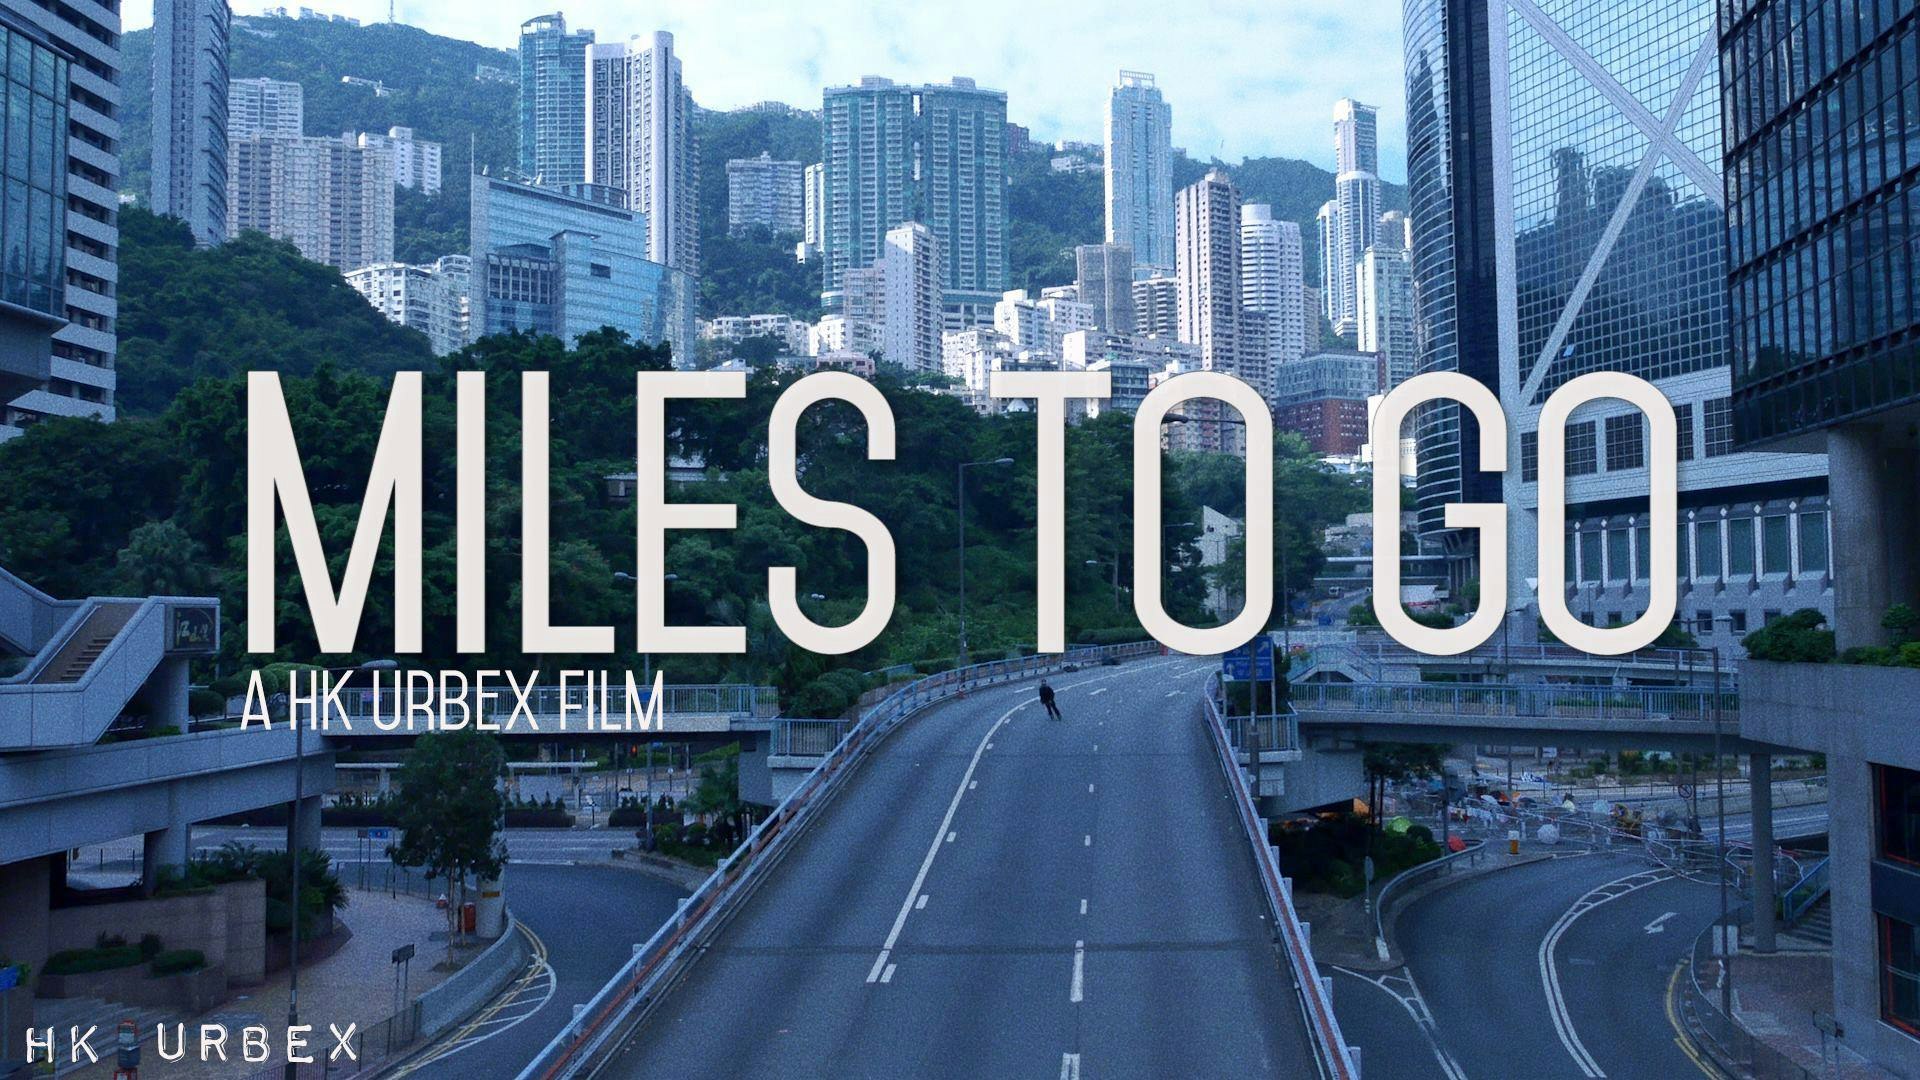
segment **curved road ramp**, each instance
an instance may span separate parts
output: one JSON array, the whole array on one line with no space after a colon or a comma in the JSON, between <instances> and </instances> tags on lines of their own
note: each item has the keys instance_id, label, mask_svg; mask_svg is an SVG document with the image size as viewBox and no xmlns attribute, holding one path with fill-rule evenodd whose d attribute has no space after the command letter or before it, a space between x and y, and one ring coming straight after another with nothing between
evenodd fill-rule
<instances>
[{"instance_id":1,"label":"curved road ramp","mask_svg":"<svg viewBox=\"0 0 1920 1080\"><path fill-rule=\"evenodd\" d=\"M521 1080L573 1077L1271 1077L1358 1080L1359 1068L1343 1040L1224 730L1204 691L1216 661L1160 653L1149 643L979 665L918 680L876 705L667 924L521 1074ZM1057 690L1062 719L1049 719L1033 692L1041 675Z\"/></svg>"}]
</instances>

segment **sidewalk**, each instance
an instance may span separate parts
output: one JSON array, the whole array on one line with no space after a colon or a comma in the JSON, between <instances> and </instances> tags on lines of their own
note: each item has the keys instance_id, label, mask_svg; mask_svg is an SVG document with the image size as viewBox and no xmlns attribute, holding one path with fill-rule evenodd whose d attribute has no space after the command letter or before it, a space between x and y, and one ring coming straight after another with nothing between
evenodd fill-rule
<instances>
[{"instance_id":1,"label":"sidewalk","mask_svg":"<svg viewBox=\"0 0 1920 1080\"><path fill-rule=\"evenodd\" d=\"M338 951L310 965L302 961L299 984L300 1022L314 1028L305 1051L320 1061L336 1044L327 1027L356 1024L355 1049L365 1055L359 1043L363 1034L393 1014L396 970L390 958L396 949L412 943L417 951L406 983L413 998L445 980L452 972L434 970L445 958L446 915L427 899L406 896L390 897L384 892L349 890L350 903L336 918L352 930L352 936ZM189 1040L187 1060L164 1062L157 1056L151 1027L142 1029L142 1073L160 1080L248 1080L285 1064L284 1043L289 991L288 973L272 973L263 985L241 989L232 1000L204 1015L185 1019ZM198 1062L194 1034L200 1024L223 1024L228 1028L227 1061ZM272 1051L267 1062L249 1063L239 1060L240 1028L250 1025L266 1026ZM92 1040L102 1064L67 1074L80 1080L110 1080L113 1074L113 1032L104 1031ZM461 960L475 954L474 950L462 950Z\"/></svg>"},{"instance_id":2,"label":"sidewalk","mask_svg":"<svg viewBox=\"0 0 1920 1080\"><path fill-rule=\"evenodd\" d=\"M1867 1062L1843 1046L1838 1050L1839 1070L1834 1072L1832 1043L1828 1040L1823 1061L1822 1035L1813 1023L1814 1013L1832 1015L1832 961L1830 953L1783 953L1760 955L1742 951L1734 961L1734 1013L1739 1024L1755 1038L1817 1076L1859 1080L1898 1080L1894 1075Z\"/></svg>"}]
</instances>

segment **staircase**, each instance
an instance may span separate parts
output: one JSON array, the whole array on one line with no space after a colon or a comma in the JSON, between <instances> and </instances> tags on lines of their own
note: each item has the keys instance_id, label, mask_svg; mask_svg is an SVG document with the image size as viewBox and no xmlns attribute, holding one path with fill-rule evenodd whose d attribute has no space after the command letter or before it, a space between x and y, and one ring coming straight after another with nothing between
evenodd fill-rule
<instances>
[{"instance_id":1,"label":"staircase","mask_svg":"<svg viewBox=\"0 0 1920 1080\"><path fill-rule=\"evenodd\" d=\"M1831 894L1827 893L1805 910L1790 928L1784 928L1777 936L1777 942L1784 951L1832 951L1832 940Z\"/></svg>"},{"instance_id":2,"label":"staircase","mask_svg":"<svg viewBox=\"0 0 1920 1080\"><path fill-rule=\"evenodd\" d=\"M104 1062L111 1062L119 1022L133 1020L140 1040L144 1043L153 1037L158 1024L180 1021L184 1017L164 1009L125 1005L96 998L75 998L39 998L33 1002L33 1027L40 1029L53 1028L59 1046L56 1075L64 1075L86 1066L86 1055L82 1053L80 1066L71 1062L67 1049L72 1029L76 1027L84 1034L90 1026L96 1029L88 1043Z\"/></svg>"},{"instance_id":3,"label":"staircase","mask_svg":"<svg viewBox=\"0 0 1920 1080\"><path fill-rule=\"evenodd\" d=\"M81 681L137 611L138 605L132 603L101 601L84 616L84 620L48 660L33 682L42 685L71 685Z\"/></svg>"},{"instance_id":4,"label":"staircase","mask_svg":"<svg viewBox=\"0 0 1920 1080\"><path fill-rule=\"evenodd\" d=\"M95 634L78 643L80 648L62 658L62 662L46 681L57 684L71 684L80 680L113 640L113 634Z\"/></svg>"}]
</instances>

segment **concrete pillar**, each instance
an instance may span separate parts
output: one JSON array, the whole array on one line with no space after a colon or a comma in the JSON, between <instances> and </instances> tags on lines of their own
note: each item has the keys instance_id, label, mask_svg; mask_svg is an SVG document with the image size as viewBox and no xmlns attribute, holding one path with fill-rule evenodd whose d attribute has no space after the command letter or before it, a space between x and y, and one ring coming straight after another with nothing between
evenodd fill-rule
<instances>
[{"instance_id":1,"label":"concrete pillar","mask_svg":"<svg viewBox=\"0 0 1920 1080\"><path fill-rule=\"evenodd\" d=\"M1775 951L1776 900L1772 858L1774 847L1771 794L1771 756L1765 752L1751 755L1750 782L1753 853L1753 948L1756 953L1767 954Z\"/></svg>"},{"instance_id":2,"label":"concrete pillar","mask_svg":"<svg viewBox=\"0 0 1920 1080\"><path fill-rule=\"evenodd\" d=\"M290 803L287 843L290 850L321 848L321 796L315 795Z\"/></svg>"},{"instance_id":3,"label":"concrete pillar","mask_svg":"<svg viewBox=\"0 0 1920 1080\"><path fill-rule=\"evenodd\" d=\"M190 685L188 661L182 657L162 661L150 675L137 694L137 699L148 708L148 728L174 726L185 732L188 721Z\"/></svg>"},{"instance_id":4,"label":"concrete pillar","mask_svg":"<svg viewBox=\"0 0 1920 1080\"><path fill-rule=\"evenodd\" d=\"M1879 623L1892 603L1920 601L1920 570L1907 547L1920 524L1920 489L1915 479L1920 456L1910 438L1887 426L1864 424L1836 428L1828 431L1829 475L1833 560L1835 568L1834 626L1837 649L1889 643L1890 635Z\"/></svg>"},{"instance_id":5,"label":"concrete pillar","mask_svg":"<svg viewBox=\"0 0 1920 1080\"><path fill-rule=\"evenodd\" d=\"M150 896L158 883L160 872L167 867L184 868L191 857L191 823L181 823L161 830L147 833L143 837L142 893Z\"/></svg>"}]
</instances>

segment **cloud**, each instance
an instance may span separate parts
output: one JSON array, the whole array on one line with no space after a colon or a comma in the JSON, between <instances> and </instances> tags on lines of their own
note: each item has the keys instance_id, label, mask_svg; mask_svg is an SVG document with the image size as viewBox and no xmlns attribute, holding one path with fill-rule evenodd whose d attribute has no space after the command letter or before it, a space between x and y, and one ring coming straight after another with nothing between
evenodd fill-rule
<instances>
[{"instance_id":1,"label":"cloud","mask_svg":"<svg viewBox=\"0 0 1920 1080\"><path fill-rule=\"evenodd\" d=\"M1119 68L1153 72L1174 110L1174 143L1199 158L1279 154L1331 166L1331 105L1346 95L1380 106L1383 171L1393 180L1405 176L1400 0L1218 0L1181 6L1126 0L1096 6L1003 0L906 4L869 0L820 0L803 6L786 0L658 0L641 15L617 0L549 0L562 6L571 26L591 28L605 41L662 29L673 31L695 99L707 107L732 108L770 99L817 109L822 86L856 82L862 75L884 75L903 82L944 81L958 74L1008 92L1010 119L1033 128L1036 139L1100 139L1106 90ZM446 35L511 48L520 22L549 8L440 0L397 0L398 20ZM307 0L312 7L370 20L386 18L386 0ZM134 2L123 9L129 29L151 23L150 5ZM265 9L257 0L241 0L239 14Z\"/></svg>"}]
</instances>

